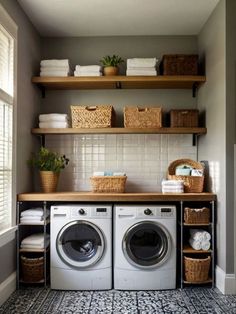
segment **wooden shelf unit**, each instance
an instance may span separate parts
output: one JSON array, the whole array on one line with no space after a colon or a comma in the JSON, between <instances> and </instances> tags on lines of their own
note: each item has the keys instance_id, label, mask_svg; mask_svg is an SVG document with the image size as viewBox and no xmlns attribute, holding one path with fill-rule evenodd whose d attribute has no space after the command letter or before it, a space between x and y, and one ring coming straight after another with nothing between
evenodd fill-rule
<instances>
[{"instance_id":1,"label":"wooden shelf unit","mask_svg":"<svg viewBox=\"0 0 236 314\"><path fill-rule=\"evenodd\" d=\"M190 245L184 245L183 249L183 253L196 254L207 254L212 253L212 250L211 249L207 250L197 250L193 249Z\"/></svg>"}]
</instances>

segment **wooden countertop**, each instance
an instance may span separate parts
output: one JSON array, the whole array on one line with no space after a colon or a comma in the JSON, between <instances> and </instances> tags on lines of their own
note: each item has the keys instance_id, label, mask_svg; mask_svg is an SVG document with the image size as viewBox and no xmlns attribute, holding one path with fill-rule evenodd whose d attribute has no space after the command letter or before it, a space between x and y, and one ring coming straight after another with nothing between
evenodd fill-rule
<instances>
[{"instance_id":1,"label":"wooden countertop","mask_svg":"<svg viewBox=\"0 0 236 314\"><path fill-rule=\"evenodd\" d=\"M216 195L212 193L180 193L176 194L172 193L157 193L153 192L147 193L104 193L82 192L67 192L45 193L38 193L23 193L18 195L18 201L84 201L88 202L92 201L96 202L100 201L119 202L142 202L171 201L213 201L216 199Z\"/></svg>"}]
</instances>

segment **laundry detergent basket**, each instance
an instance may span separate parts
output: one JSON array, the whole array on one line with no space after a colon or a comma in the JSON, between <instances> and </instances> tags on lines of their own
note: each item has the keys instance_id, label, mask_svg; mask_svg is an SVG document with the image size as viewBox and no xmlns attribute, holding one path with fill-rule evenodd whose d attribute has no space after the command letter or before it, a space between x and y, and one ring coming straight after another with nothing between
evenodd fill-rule
<instances>
[{"instance_id":1,"label":"laundry detergent basket","mask_svg":"<svg viewBox=\"0 0 236 314\"><path fill-rule=\"evenodd\" d=\"M104 193L124 193L125 191L125 185L127 177L128 176L94 176L90 178L92 189L93 192Z\"/></svg>"},{"instance_id":2,"label":"laundry detergent basket","mask_svg":"<svg viewBox=\"0 0 236 314\"><path fill-rule=\"evenodd\" d=\"M177 166L190 166L192 169L199 170L204 174L204 169L201 163L195 161L190 159L178 159L180 160L176 160L171 163L170 164L168 168L168 179L171 180L180 180L184 181L184 192L189 193L199 193L203 192L204 179L204 175L200 176L182 175L177 175L175 174Z\"/></svg>"},{"instance_id":3,"label":"laundry detergent basket","mask_svg":"<svg viewBox=\"0 0 236 314\"><path fill-rule=\"evenodd\" d=\"M210 209L207 207L198 208L198 209L186 207L184 209L184 222L187 224L208 224L210 220Z\"/></svg>"},{"instance_id":4,"label":"laundry detergent basket","mask_svg":"<svg viewBox=\"0 0 236 314\"><path fill-rule=\"evenodd\" d=\"M41 281L43 278L44 280L44 257L37 257L31 258L33 257L28 257L21 255L21 264L22 276L22 280L25 282L35 283Z\"/></svg>"},{"instance_id":5,"label":"laundry detergent basket","mask_svg":"<svg viewBox=\"0 0 236 314\"><path fill-rule=\"evenodd\" d=\"M211 257L209 256L206 258L201 259L199 258L192 258L184 256L184 264L185 276L185 280L192 283L203 282L207 281L209 278L209 272L211 260Z\"/></svg>"}]
</instances>

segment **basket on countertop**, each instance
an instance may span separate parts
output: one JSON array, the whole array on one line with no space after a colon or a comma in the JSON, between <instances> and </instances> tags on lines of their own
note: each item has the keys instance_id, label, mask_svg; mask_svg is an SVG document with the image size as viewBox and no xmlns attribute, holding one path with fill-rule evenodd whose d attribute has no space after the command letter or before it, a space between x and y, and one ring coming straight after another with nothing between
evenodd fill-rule
<instances>
[{"instance_id":1,"label":"basket on countertop","mask_svg":"<svg viewBox=\"0 0 236 314\"><path fill-rule=\"evenodd\" d=\"M198 55L176 54L172 54L170 55L163 55L162 61L161 64L161 69L163 73L163 75L197 75L198 73Z\"/></svg>"},{"instance_id":2,"label":"basket on countertop","mask_svg":"<svg viewBox=\"0 0 236 314\"><path fill-rule=\"evenodd\" d=\"M170 164L168 168L168 179L171 180L183 180L184 182L184 191L187 193L199 193L203 192L204 179L204 175L202 176L195 176L187 175L189 176L181 175L175 175L176 169L177 166L184 165L192 167L194 169L201 170L204 174L204 169L201 163L195 161L190 159L178 159L180 160L176 160L171 163Z\"/></svg>"},{"instance_id":3,"label":"basket on countertop","mask_svg":"<svg viewBox=\"0 0 236 314\"><path fill-rule=\"evenodd\" d=\"M173 127L198 127L198 121L199 111L197 110L183 109L185 110L171 110L170 113L170 126Z\"/></svg>"},{"instance_id":4,"label":"basket on countertop","mask_svg":"<svg viewBox=\"0 0 236 314\"><path fill-rule=\"evenodd\" d=\"M35 283L40 281L44 279L44 257L29 258L25 256L21 255L21 262L22 276L22 280L25 282Z\"/></svg>"},{"instance_id":5,"label":"basket on countertop","mask_svg":"<svg viewBox=\"0 0 236 314\"><path fill-rule=\"evenodd\" d=\"M202 209L197 209L197 211L193 208L185 207L184 210L184 222L187 224L208 224L210 220L210 209L206 207L200 208Z\"/></svg>"},{"instance_id":6,"label":"basket on countertop","mask_svg":"<svg viewBox=\"0 0 236 314\"><path fill-rule=\"evenodd\" d=\"M112 105L105 105L87 106L83 106L77 105L79 106L71 106L71 110L72 128L105 128L114 126L115 120L115 114L114 109Z\"/></svg>"},{"instance_id":7,"label":"basket on countertop","mask_svg":"<svg viewBox=\"0 0 236 314\"><path fill-rule=\"evenodd\" d=\"M197 258L192 258L185 256L184 257L184 262L185 276L185 280L191 283L199 283L207 281L209 278L209 272L211 260L211 257L209 256L206 258L201 259Z\"/></svg>"},{"instance_id":8,"label":"basket on countertop","mask_svg":"<svg viewBox=\"0 0 236 314\"><path fill-rule=\"evenodd\" d=\"M162 126L162 108L158 107L147 107L143 108L139 107L135 106L137 107L125 107L124 110L124 127L129 128L161 128Z\"/></svg>"},{"instance_id":9,"label":"basket on countertop","mask_svg":"<svg viewBox=\"0 0 236 314\"><path fill-rule=\"evenodd\" d=\"M124 193L125 191L125 185L127 178L127 176L92 176L90 179L91 184L93 193L94 192L103 193Z\"/></svg>"}]
</instances>

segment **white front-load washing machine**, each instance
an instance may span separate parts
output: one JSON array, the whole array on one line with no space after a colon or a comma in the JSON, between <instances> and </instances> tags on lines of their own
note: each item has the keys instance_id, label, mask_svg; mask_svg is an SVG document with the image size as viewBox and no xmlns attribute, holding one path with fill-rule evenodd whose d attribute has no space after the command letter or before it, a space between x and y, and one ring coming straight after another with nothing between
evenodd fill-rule
<instances>
[{"instance_id":1,"label":"white front-load washing machine","mask_svg":"<svg viewBox=\"0 0 236 314\"><path fill-rule=\"evenodd\" d=\"M112 206L104 205L67 205L63 205L51 206L51 260L50 264L51 284L51 289L76 290L100 290L111 289L112 285Z\"/></svg>"},{"instance_id":2,"label":"white front-load washing machine","mask_svg":"<svg viewBox=\"0 0 236 314\"><path fill-rule=\"evenodd\" d=\"M176 207L164 205L136 205L118 205L113 209L115 210L114 227L114 288L122 290L149 290L172 289L176 288Z\"/></svg>"}]
</instances>

